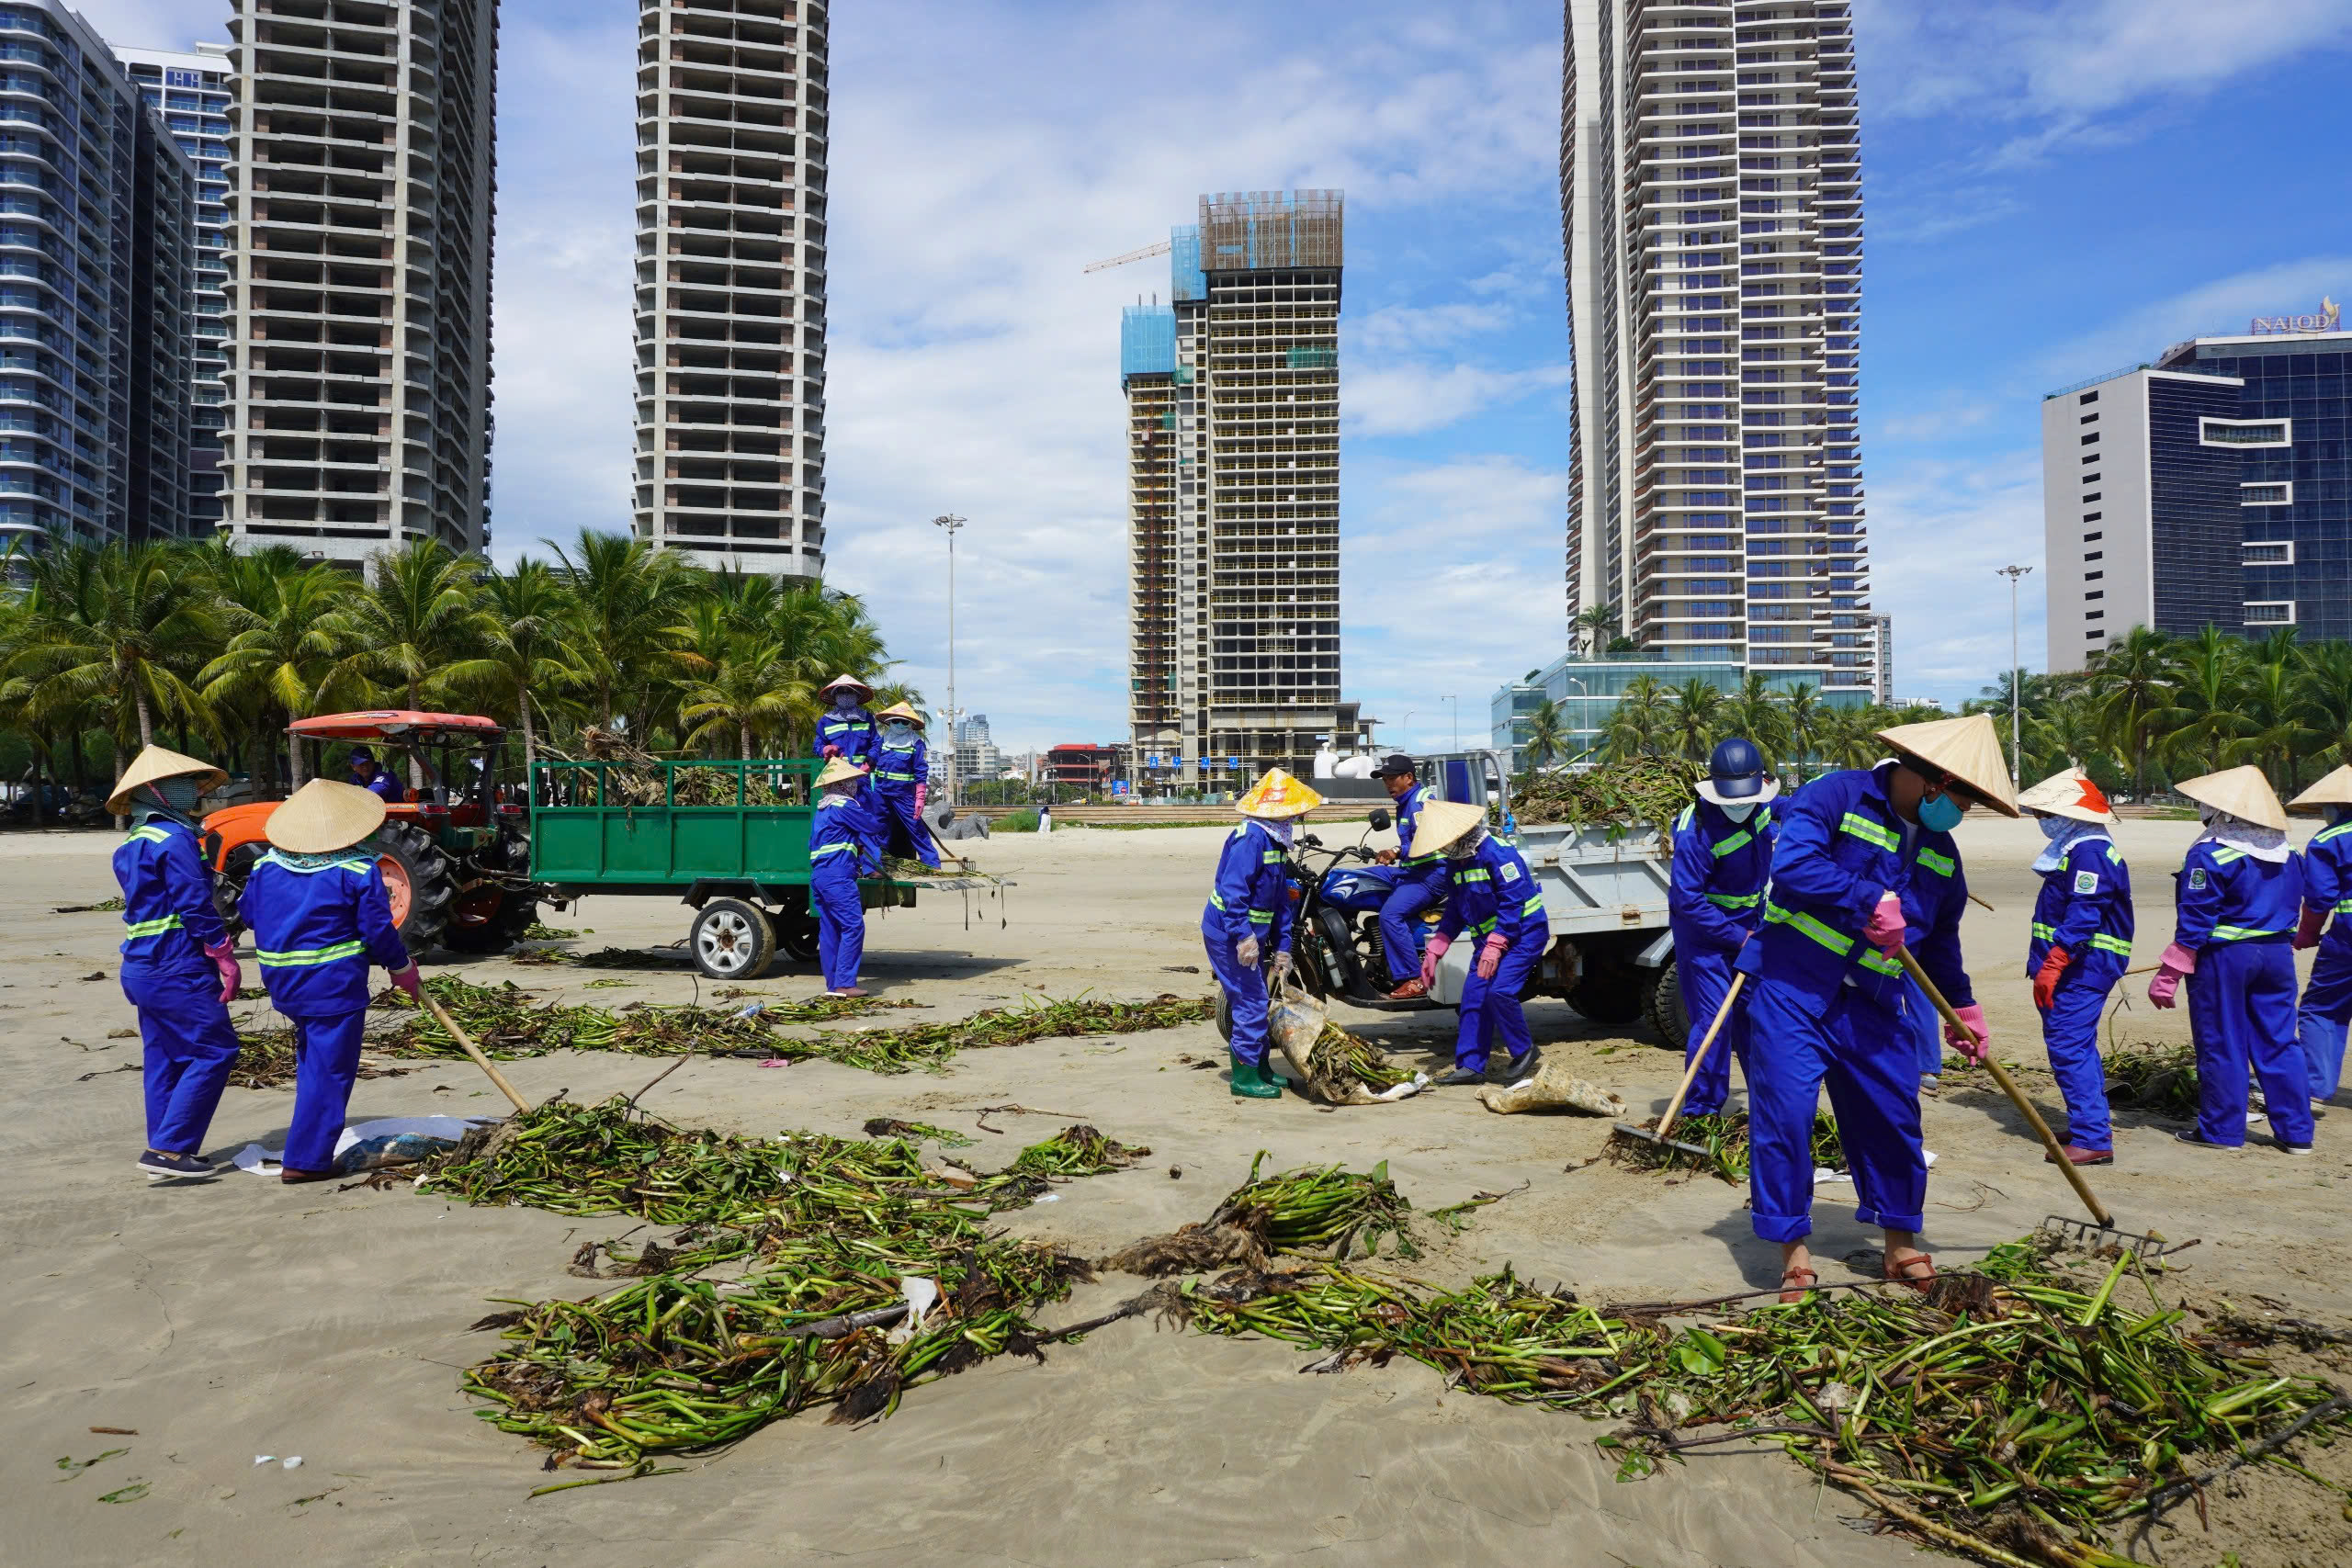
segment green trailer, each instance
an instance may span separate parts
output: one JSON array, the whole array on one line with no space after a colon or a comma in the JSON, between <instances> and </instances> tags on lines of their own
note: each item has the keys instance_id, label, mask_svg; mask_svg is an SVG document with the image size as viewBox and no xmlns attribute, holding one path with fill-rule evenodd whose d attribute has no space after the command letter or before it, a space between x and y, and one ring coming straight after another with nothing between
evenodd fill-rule
<instances>
[{"instance_id":1,"label":"green trailer","mask_svg":"<svg viewBox=\"0 0 2352 1568\"><path fill-rule=\"evenodd\" d=\"M686 944L701 973L719 980L751 980L767 971L779 951L804 963L817 956L818 931L810 903L808 846L816 761L763 758L745 761L541 761L532 769L529 874L544 898L565 904L593 894L675 896L695 910ZM868 908L914 906L919 886L948 885L877 879L861 882L862 903Z\"/></svg>"}]
</instances>

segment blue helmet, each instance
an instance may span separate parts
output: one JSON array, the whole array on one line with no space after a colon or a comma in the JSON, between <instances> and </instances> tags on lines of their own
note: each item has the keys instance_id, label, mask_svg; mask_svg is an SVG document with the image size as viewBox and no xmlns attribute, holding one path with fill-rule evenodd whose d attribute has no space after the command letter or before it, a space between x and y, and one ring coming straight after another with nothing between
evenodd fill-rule
<instances>
[{"instance_id":1,"label":"blue helmet","mask_svg":"<svg viewBox=\"0 0 2352 1568\"><path fill-rule=\"evenodd\" d=\"M1709 777L1699 792L1706 798L1719 804L1749 800L1767 795L1766 763L1758 748L1747 739L1733 737L1717 743L1709 764ZM1773 780L1771 793L1777 793L1777 780Z\"/></svg>"},{"instance_id":2,"label":"blue helmet","mask_svg":"<svg viewBox=\"0 0 2352 1568\"><path fill-rule=\"evenodd\" d=\"M355 765L363 761L373 763L378 761L374 752L367 746L354 746L346 759L346 765Z\"/></svg>"}]
</instances>

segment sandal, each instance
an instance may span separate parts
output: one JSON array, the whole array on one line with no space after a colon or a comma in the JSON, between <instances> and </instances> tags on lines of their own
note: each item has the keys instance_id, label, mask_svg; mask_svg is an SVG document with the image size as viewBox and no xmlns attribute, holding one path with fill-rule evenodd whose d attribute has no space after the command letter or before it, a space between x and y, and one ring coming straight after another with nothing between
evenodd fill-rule
<instances>
[{"instance_id":1,"label":"sandal","mask_svg":"<svg viewBox=\"0 0 2352 1568\"><path fill-rule=\"evenodd\" d=\"M1796 1266L1784 1270L1781 1276L1779 1301L1780 1304L1796 1304L1804 1301L1817 1283L1817 1272L1809 1267ZM1792 1283L1801 1280L1803 1284Z\"/></svg>"},{"instance_id":2,"label":"sandal","mask_svg":"<svg viewBox=\"0 0 2352 1568\"><path fill-rule=\"evenodd\" d=\"M1883 1260L1883 1278L1888 1281L1905 1284L1924 1294L1938 1278L1931 1255L1921 1251L1898 1264L1889 1258ZM1928 1271L1923 1275L1913 1273L1913 1269L1923 1265Z\"/></svg>"}]
</instances>

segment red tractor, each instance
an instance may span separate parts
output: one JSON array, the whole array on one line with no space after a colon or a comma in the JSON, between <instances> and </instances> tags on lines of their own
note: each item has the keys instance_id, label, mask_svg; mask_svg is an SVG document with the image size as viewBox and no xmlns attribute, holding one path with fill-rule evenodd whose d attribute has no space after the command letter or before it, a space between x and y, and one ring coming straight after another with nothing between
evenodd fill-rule
<instances>
[{"instance_id":1,"label":"red tractor","mask_svg":"<svg viewBox=\"0 0 2352 1568\"><path fill-rule=\"evenodd\" d=\"M288 732L303 749L309 774L347 780L343 768L321 769L329 744L368 745L382 768L408 786L409 799L389 805L387 820L378 835L379 862L402 941L414 952L439 945L468 953L498 953L510 948L537 919L537 895L530 882L527 813L521 801L501 803L495 798L504 731L486 717L407 711L372 711L311 717L292 723ZM216 900L232 931L243 929L237 909L246 877L268 847L265 827L277 802L259 802L216 810L204 818L206 859L216 874Z\"/></svg>"}]
</instances>

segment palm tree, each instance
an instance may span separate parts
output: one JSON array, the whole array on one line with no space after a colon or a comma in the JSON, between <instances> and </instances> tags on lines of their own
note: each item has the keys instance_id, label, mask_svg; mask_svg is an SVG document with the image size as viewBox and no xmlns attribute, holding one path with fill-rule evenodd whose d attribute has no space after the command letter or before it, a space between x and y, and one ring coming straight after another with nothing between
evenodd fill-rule
<instances>
[{"instance_id":1,"label":"palm tree","mask_svg":"<svg viewBox=\"0 0 2352 1568\"><path fill-rule=\"evenodd\" d=\"M2309 707L2305 694L2304 660L2295 644L2294 627L2287 627L2254 645L2252 660L2242 667L2235 707L2245 733L2222 750L2227 761L2259 764L2281 796L2293 794L2297 758L2317 748L2324 741L2321 732L2304 721Z\"/></svg>"},{"instance_id":2,"label":"palm tree","mask_svg":"<svg viewBox=\"0 0 2352 1568\"><path fill-rule=\"evenodd\" d=\"M1749 739L1764 756L1767 771L1778 772L1778 758L1788 750L1788 716L1781 701L1771 693L1769 676L1759 671L1747 671L1737 690L1723 702L1711 742L1736 736Z\"/></svg>"},{"instance_id":3,"label":"palm tree","mask_svg":"<svg viewBox=\"0 0 2352 1568\"><path fill-rule=\"evenodd\" d=\"M2216 627L2210 626L2180 647L2173 704L2158 716L2165 738L2162 747L2177 777L2182 772L2200 773L2216 770L2233 743L2247 736L2251 728L2239 709L2241 673L2247 658L2242 641Z\"/></svg>"},{"instance_id":4,"label":"palm tree","mask_svg":"<svg viewBox=\"0 0 2352 1568\"><path fill-rule=\"evenodd\" d=\"M2135 626L2119 641L2106 649L2089 671L2089 686L2107 743L2132 756L2134 795L2146 797L2146 763L2162 716L2172 705L2172 696L2178 671L2171 639L2144 626Z\"/></svg>"},{"instance_id":5,"label":"palm tree","mask_svg":"<svg viewBox=\"0 0 2352 1568\"><path fill-rule=\"evenodd\" d=\"M1614 640L1621 622L1621 612L1615 604L1603 602L1589 606L1575 616L1571 625L1582 634L1581 640L1589 651L1596 653Z\"/></svg>"},{"instance_id":6,"label":"palm tree","mask_svg":"<svg viewBox=\"0 0 2352 1568\"><path fill-rule=\"evenodd\" d=\"M347 575L324 563L308 563L289 548L274 547L238 560L233 575L216 575L215 582L230 581L225 615L233 632L224 650L199 671L207 698L218 707L246 712L254 743L250 768L261 798L270 798L277 771L274 761L275 738L283 735L292 788L304 783L301 749L287 729L288 723L316 711L318 694L349 649L338 631L338 617L347 607L357 587Z\"/></svg>"},{"instance_id":7,"label":"palm tree","mask_svg":"<svg viewBox=\"0 0 2352 1568\"><path fill-rule=\"evenodd\" d=\"M1817 753L1827 724L1827 713L1820 700L1818 688L1811 682L1798 682L1791 688L1784 699L1784 718L1797 784L1804 783L1806 761Z\"/></svg>"},{"instance_id":8,"label":"palm tree","mask_svg":"<svg viewBox=\"0 0 2352 1568\"><path fill-rule=\"evenodd\" d=\"M2300 712L2304 723L2312 728L2318 748L2311 759L2321 766L2331 767L2352 761L2352 644L2334 640L2304 649L2303 672L2300 686Z\"/></svg>"},{"instance_id":9,"label":"palm tree","mask_svg":"<svg viewBox=\"0 0 2352 1568\"><path fill-rule=\"evenodd\" d=\"M756 632L731 630L716 604L705 604L696 616L699 636L694 658L696 672L681 689L680 720L694 727L683 738L687 746L707 744L731 734L742 761L755 757L754 738L778 731L808 699L807 689L789 673L790 660L780 645Z\"/></svg>"},{"instance_id":10,"label":"palm tree","mask_svg":"<svg viewBox=\"0 0 2352 1568\"><path fill-rule=\"evenodd\" d=\"M1569 742L1566 720L1556 702L1547 697L1539 702L1527 716L1526 760L1531 772L1566 756Z\"/></svg>"},{"instance_id":11,"label":"palm tree","mask_svg":"<svg viewBox=\"0 0 2352 1568\"><path fill-rule=\"evenodd\" d=\"M528 780L537 760L537 739L533 709L544 705L545 694L565 691L582 683L577 671L564 659L563 633L573 607L563 582L546 563L526 557L507 573L492 573L483 581L485 604L493 623L488 631L483 659L497 669L495 682L503 700L510 697L523 739L525 778Z\"/></svg>"},{"instance_id":12,"label":"palm tree","mask_svg":"<svg viewBox=\"0 0 2352 1568\"><path fill-rule=\"evenodd\" d=\"M29 601L8 671L31 681L25 711L38 722L85 708L112 732L119 747L134 734L140 746L152 745L158 716L212 726L210 709L186 676L218 638L221 619L204 577L183 547L149 543L102 547L76 543L54 547L31 558Z\"/></svg>"},{"instance_id":13,"label":"palm tree","mask_svg":"<svg viewBox=\"0 0 2352 1568\"><path fill-rule=\"evenodd\" d=\"M1668 689L1653 676L1640 675L1631 679L1614 706L1602 736L1603 753L1612 761L1657 754L1666 741L1668 728L1669 698Z\"/></svg>"},{"instance_id":14,"label":"palm tree","mask_svg":"<svg viewBox=\"0 0 2352 1568\"><path fill-rule=\"evenodd\" d=\"M548 540L566 577L571 604L570 652L594 694L598 721L608 730L625 711L640 734L647 728L657 688L673 682L681 670L678 655L684 644L689 601L707 585L707 575L635 535L606 533L582 528L570 552Z\"/></svg>"},{"instance_id":15,"label":"palm tree","mask_svg":"<svg viewBox=\"0 0 2352 1568\"><path fill-rule=\"evenodd\" d=\"M1670 693L1668 726L1678 753L1688 761L1704 762L1722 724L1724 711L1724 694L1707 681L1693 677Z\"/></svg>"}]
</instances>

